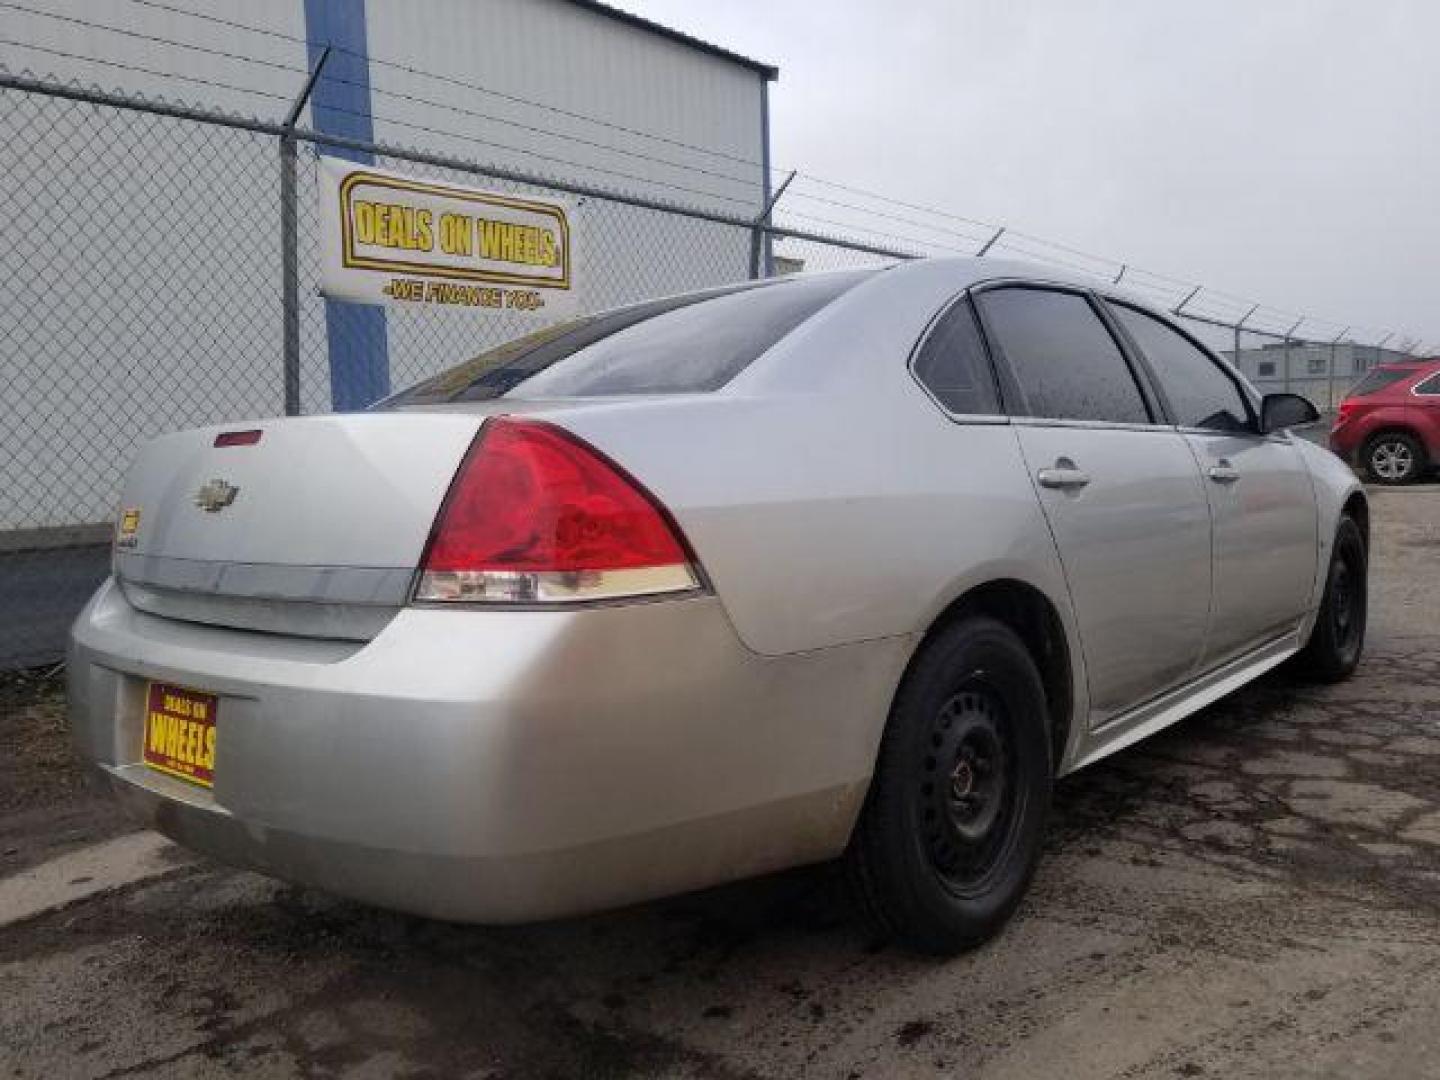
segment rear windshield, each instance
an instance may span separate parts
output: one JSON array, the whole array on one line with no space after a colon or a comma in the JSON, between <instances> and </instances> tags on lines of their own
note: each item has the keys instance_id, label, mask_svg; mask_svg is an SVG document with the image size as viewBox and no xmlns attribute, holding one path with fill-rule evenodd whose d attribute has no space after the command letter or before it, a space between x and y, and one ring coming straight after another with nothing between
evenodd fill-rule
<instances>
[{"instance_id":1,"label":"rear windshield","mask_svg":"<svg viewBox=\"0 0 1440 1080\"><path fill-rule=\"evenodd\" d=\"M1376 392L1413 375L1414 371L1385 369L1373 369L1351 388L1347 396L1354 397L1364 396Z\"/></svg>"},{"instance_id":2,"label":"rear windshield","mask_svg":"<svg viewBox=\"0 0 1440 1080\"><path fill-rule=\"evenodd\" d=\"M378 409L501 398L559 398L704 392L721 388L793 329L876 271L863 271L775 279L653 301L560 324L497 347L378 403Z\"/></svg>"}]
</instances>

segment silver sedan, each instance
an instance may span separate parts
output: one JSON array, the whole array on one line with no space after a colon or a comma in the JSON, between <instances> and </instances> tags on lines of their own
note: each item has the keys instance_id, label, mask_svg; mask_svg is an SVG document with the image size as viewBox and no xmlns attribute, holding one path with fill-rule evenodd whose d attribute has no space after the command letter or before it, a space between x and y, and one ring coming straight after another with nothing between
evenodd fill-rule
<instances>
[{"instance_id":1,"label":"silver sedan","mask_svg":"<svg viewBox=\"0 0 1440 1080\"><path fill-rule=\"evenodd\" d=\"M461 921L512 922L563 916L843 856L862 910L884 930L921 950L956 951L995 933L1021 898L1037 861L1053 780L1158 731L1287 660L1327 681L1350 674L1364 645L1369 510L1362 490L1339 460L1286 430L1315 418L1309 402L1284 394L1261 398L1234 370L1169 319L1122 293L1026 265L963 258L753 283L648 302L547 329L470 360L359 414L257 421L168 435L142 449L122 493L113 572L75 624L69 674L75 736L131 812L181 843L229 862L397 909Z\"/></svg>"}]
</instances>

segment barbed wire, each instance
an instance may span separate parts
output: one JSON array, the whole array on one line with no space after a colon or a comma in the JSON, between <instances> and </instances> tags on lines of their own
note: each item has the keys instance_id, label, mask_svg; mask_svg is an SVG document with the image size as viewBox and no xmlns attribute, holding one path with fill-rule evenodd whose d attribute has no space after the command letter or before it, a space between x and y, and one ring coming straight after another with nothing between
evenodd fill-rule
<instances>
[{"instance_id":1,"label":"barbed wire","mask_svg":"<svg viewBox=\"0 0 1440 1080\"><path fill-rule=\"evenodd\" d=\"M604 151L749 186L757 185L758 177L743 177L657 156L632 148L593 140L568 132L558 131L420 96L391 90L322 71L317 82L348 86L384 97L442 110ZM302 81L310 72L303 67L111 25L60 13L31 8L5 0L0 0L0 9L6 9L152 44L156 44L292 74ZM355 115L354 110L341 110Z\"/></svg>"},{"instance_id":2,"label":"barbed wire","mask_svg":"<svg viewBox=\"0 0 1440 1080\"><path fill-rule=\"evenodd\" d=\"M766 167L762 161L648 131L549 103L539 101L455 77L425 70L407 62L381 57L330 42L334 51L389 69L471 90L503 100L604 127L630 135L658 141L702 154L760 168ZM305 47L311 44L306 39L207 13L191 11L157 0L124 0L129 3L272 37Z\"/></svg>"},{"instance_id":3,"label":"barbed wire","mask_svg":"<svg viewBox=\"0 0 1440 1080\"><path fill-rule=\"evenodd\" d=\"M719 192L688 186L590 163L579 162L527 147L520 147L451 130L404 120L369 110L364 111L326 104L323 109L358 118L397 126L448 139L454 139L556 164L583 171L598 173L646 185L659 187L704 199L717 200L746 208L754 213L758 208L759 192L750 198L743 198Z\"/></svg>"},{"instance_id":4,"label":"barbed wire","mask_svg":"<svg viewBox=\"0 0 1440 1080\"><path fill-rule=\"evenodd\" d=\"M812 215L790 209L786 209L781 216L780 224L783 229L783 222L792 220L819 224L833 228L838 228L862 235L866 235L912 245L922 251L926 249L945 251L950 254L965 255L972 255L974 251L941 244L933 239L916 237L871 229L821 216Z\"/></svg>"},{"instance_id":5,"label":"barbed wire","mask_svg":"<svg viewBox=\"0 0 1440 1080\"><path fill-rule=\"evenodd\" d=\"M784 202L788 203L793 198L848 210L940 233L946 236L967 241L978 247L989 236L978 236L947 228L932 221L927 222L906 216L892 213L886 210L863 206L854 203L817 196L801 191L797 192L786 189ZM966 249L965 254L973 254L973 249Z\"/></svg>"},{"instance_id":6,"label":"barbed wire","mask_svg":"<svg viewBox=\"0 0 1440 1080\"><path fill-rule=\"evenodd\" d=\"M0 45L6 45L68 60L77 60L163 79L173 79L240 93L250 94L284 102L290 100L286 95L197 76L185 75L169 71L164 71L140 65L88 56L0 36Z\"/></svg>"},{"instance_id":7,"label":"barbed wire","mask_svg":"<svg viewBox=\"0 0 1440 1080\"><path fill-rule=\"evenodd\" d=\"M361 111L339 106L323 106L330 111L362 119L395 125L448 139L454 139L564 166L676 191L690 196L726 202L755 211L758 198L746 199L723 193L690 187L590 163L579 162L527 147L519 147L454 131L421 124L369 111ZM212 79L159 70L147 67L0 37L0 44L34 51L59 58L101 65L163 79L174 79L241 93L252 94L287 103L291 100L289 96Z\"/></svg>"},{"instance_id":8,"label":"barbed wire","mask_svg":"<svg viewBox=\"0 0 1440 1080\"><path fill-rule=\"evenodd\" d=\"M926 205L904 201L849 184L820 177L804 171L797 171L797 176L803 181L846 192L915 211L933 214L991 231L995 229L997 225Z\"/></svg>"}]
</instances>

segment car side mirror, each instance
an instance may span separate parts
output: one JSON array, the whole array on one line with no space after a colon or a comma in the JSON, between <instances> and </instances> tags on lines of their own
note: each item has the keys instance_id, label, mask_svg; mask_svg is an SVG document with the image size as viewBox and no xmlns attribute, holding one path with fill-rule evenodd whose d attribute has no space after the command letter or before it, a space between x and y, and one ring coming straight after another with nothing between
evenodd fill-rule
<instances>
[{"instance_id":1,"label":"car side mirror","mask_svg":"<svg viewBox=\"0 0 1440 1080\"><path fill-rule=\"evenodd\" d=\"M1300 395L1287 393L1266 394L1262 399L1260 422L1261 434L1267 434L1313 423L1320 419L1320 413L1314 404Z\"/></svg>"}]
</instances>

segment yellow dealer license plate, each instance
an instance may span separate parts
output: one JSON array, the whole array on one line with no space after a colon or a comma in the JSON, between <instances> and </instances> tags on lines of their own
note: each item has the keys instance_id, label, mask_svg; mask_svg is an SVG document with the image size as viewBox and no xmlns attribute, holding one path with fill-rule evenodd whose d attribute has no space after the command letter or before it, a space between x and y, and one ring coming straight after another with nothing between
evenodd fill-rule
<instances>
[{"instance_id":1,"label":"yellow dealer license plate","mask_svg":"<svg viewBox=\"0 0 1440 1080\"><path fill-rule=\"evenodd\" d=\"M143 758L147 766L172 776L207 787L213 787L218 700L215 695L166 684L151 682L148 687Z\"/></svg>"}]
</instances>

